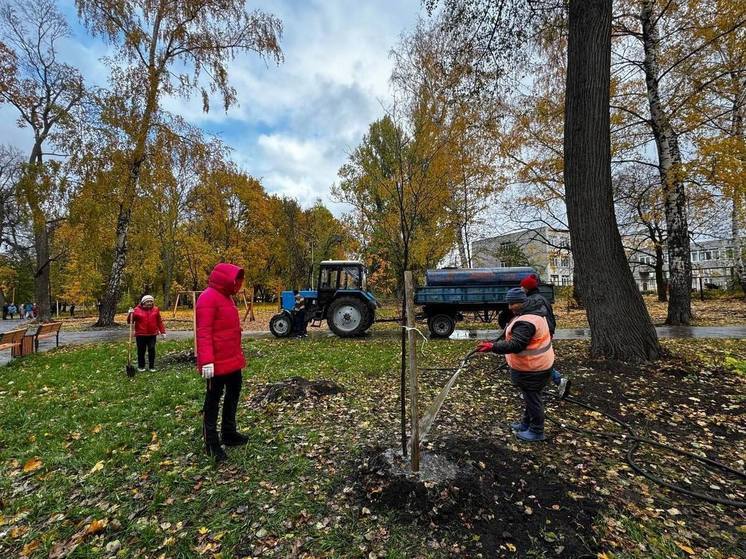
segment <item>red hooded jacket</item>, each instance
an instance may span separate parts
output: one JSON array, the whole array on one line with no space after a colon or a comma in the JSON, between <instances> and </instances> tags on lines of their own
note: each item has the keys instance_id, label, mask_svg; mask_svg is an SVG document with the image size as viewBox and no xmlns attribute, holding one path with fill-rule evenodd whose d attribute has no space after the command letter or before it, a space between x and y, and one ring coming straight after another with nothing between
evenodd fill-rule
<instances>
[{"instance_id":1,"label":"red hooded jacket","mask_svg":"<svg viewBox=\"0 0 746 559\"><path fill-rule=\"evenodd\" d=\"M134 308L133 314L127 317L127 323L134 319L135 331L135 336L152 336L160 334L165 334L165 327L160 314L159 308L155 305L150 309L145 309L140 304Z\"/></svg>"},{"instance_id":2,"label":"red hooded jacket","mask_svg":"<svg viewBox=\"0 0 746 559\"><path fill-rule=\"evenodd\" d=\"M209 276L208 287L198 298L196 308L197 367L200 372L203 365L213 363L215 376L230 374L245 367L246 362L241 345L241 324L238 310L231 297L240 290L244 274L243 269L232 264L218 263Z\"/></svg>"}]
</instances>

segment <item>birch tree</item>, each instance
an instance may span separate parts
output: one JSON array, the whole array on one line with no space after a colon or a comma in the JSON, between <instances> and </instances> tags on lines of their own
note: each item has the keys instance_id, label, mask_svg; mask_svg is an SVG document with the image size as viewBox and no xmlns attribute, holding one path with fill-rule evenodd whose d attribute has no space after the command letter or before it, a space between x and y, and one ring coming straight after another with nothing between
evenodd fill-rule
<instances>
[{"instance_id":1,"label":"birch tree","mask_svg":"<svg viewBox=\"0 0 746 559\"><path fill-rule=\"evenodd\" d=\"M189 98L196 93L201 96L204 112L209 110L211 93L220 96L225 111L236 102L236 92L229 82L229 62L239 54L250 51L278 63L283 59L279 41L282 30L281 22L273 15L260 11L248 12L241 0L76 0L79 15L93 33L101 36L117 47L117 55L112 60L111 87L122 97L127 117L120 125L123 134L128 140L127 172L119 186L119 204L116 222L114 253L99 311L98 326L112 325L120 295L127 256L128 238L134 201L137 195L141 169L148 155L147 148L159 119L164 96L173 95Z\"/></svg>"}]
</instances>

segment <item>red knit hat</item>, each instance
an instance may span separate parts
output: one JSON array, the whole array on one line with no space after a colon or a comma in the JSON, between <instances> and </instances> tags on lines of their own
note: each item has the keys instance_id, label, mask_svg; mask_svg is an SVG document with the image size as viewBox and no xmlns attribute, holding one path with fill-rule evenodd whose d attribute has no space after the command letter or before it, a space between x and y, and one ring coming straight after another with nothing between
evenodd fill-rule
<instances>
[{"instance_id":1,"label":"red knit hat","mask_svg":"<svg viewBox=\"0 0 746 559\"><path fill-rule=\"evenodd\" d=\"M528 291L531 291L538 288L539 280L538 276L535 274L531 274L521 279L520 286Z\"/></svg>"}]
</instances>

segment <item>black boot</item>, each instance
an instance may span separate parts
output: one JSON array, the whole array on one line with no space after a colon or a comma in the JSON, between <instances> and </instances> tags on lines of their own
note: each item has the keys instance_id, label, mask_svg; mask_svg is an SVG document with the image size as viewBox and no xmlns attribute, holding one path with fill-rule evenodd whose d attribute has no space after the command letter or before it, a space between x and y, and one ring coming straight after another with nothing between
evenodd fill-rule
<instances>
[{"instance_id":1,"label":"black boot","mask_svg":"<svg viewBox=\"0 0 746 559\"><path fill-rule=\"evenodd\" d=\"M207 454L213 457L217 463L227 460L227 456L220 444L217 431L217 424L218 408L223 389L223 383L218 379L213 379L207 383L207 389L203 413L203 437Z\"/></svg>"},{"instance_id":2,"label":"black boot","mask_svg":"<svg viewBox=\"0 0 746 559\"><path fill-rule=\"evenodd\" d=\"M236 419L236 415L240 394L242 379L242 375L240 370L226 377L226 385L221 427L222 442L227 446L238 446L247 444L249 438L237 431Z\"/></svg>"},{"instance_id":3,"label":"black boot","mask_svg":"<svg viewBox=\"0 0 746 559\"><path fill-rule=\"evenodd\" d=\"M222 443L226 446L231 447L244 445L248 443L249 439L248 437L236 431L232 433L222 433Z\"/></svg>"},{"instance_id":4,"label":"black boot","mask_svg":"<svg viewBox=\"0 0 746 559\"><path fill-rule=\"evenodd\" d=\"M216 463L219 463L227 460L228 456L223 449L218 443L214 443L206 445L206 450L207 454L213 457Z\"/></svg>"}]
</instances>

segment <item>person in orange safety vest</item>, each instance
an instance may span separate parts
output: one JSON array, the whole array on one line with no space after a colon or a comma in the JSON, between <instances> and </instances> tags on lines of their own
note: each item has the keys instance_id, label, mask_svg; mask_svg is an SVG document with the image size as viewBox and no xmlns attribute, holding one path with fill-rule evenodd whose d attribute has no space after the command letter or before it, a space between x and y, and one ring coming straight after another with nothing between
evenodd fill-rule
<instances>
[{"instance_id":1,"label":"person in orange safety vest","mask_svg":"<svg viewBox=\"0 0 746 559\"><path fill-rule=\"evenodd\" d=\"M521 390L525 403L525 409L522 419L513 423L511 427L519 439L525 441L544 441L544 407L540 395L550 377L555 357L549 327L543 307L532 302L521 288L513 288L508 291L505 300L514 316L505 329L505 339L493 342L481 341L476 348L480 352L492 352L505 355L510 370L513 383Z\"/></svg>"}]
</instances>

